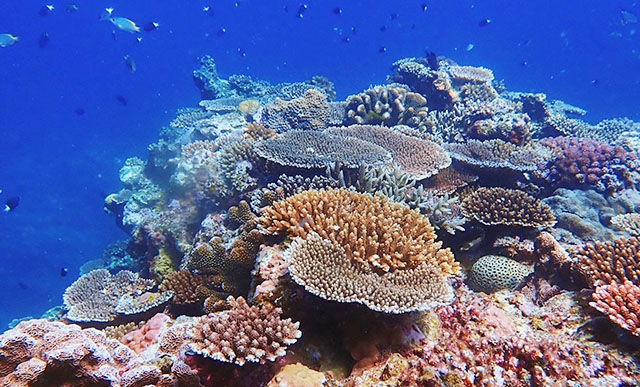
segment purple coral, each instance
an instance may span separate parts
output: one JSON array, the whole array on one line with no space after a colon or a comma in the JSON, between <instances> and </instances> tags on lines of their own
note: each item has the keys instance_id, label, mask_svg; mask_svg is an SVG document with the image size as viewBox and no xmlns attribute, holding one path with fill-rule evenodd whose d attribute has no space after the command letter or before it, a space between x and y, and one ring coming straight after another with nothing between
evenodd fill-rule
<instances>
[{"instance_id":1,"label":"purple coral","mask_svg":"<svg viewBox=\"0 0 640 387\"><path fill-rule=\"evenodd\" d=\"M636 153L628 152L620 147L616 147L587 138L569 137L554 137L541 140L542 144L559 151L560 155L546 165L545 178L554 185L573 187L578 186L589 186L597 191L611 193L619 191L627 187L633 187L637 182L638 162Z\"/></svg>"}]
</instances>

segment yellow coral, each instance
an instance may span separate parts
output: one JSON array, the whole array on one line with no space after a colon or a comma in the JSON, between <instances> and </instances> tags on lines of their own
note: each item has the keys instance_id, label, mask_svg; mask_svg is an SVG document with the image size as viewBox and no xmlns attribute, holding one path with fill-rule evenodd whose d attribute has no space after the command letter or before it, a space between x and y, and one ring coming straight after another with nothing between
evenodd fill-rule
<instances>
[{"instance_id":1,"label":"yellow coral","mask_svg":"<svg viewBox=\"0 0 640 387\"><path fill-rule=\"evenodd\" d=\"M152 275L158 282L162 282L163 279L168 275L176 271L173 261L172 257L168 254L165 248L160 248L157 257L155 258L151 268Z\"/></svg>"}]
</instances>

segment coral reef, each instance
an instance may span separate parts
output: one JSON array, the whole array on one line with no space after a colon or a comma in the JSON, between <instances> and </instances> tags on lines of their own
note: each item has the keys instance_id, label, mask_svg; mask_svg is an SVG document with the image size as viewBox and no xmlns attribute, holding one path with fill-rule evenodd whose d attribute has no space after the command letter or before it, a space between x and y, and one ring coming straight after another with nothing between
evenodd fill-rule
<instances>
[{"instance_id":1,"label":"coral reef","mask_svg":"<svg viewBox=\"0 0 640 387\"><path fill-rule=\"evenodd\" d=\"M551 227L557 222L549 206L522 191L497 187L481 187L463 196L462 211L467 218L473 219L485 225L500 225L528 227Z\"/></svg>"},{"instance_id":2,"label":"coral reef","mask_svg":"<svg viewBox=\"0 0 640 387\"><path fill-rule=\"evenodd\" d=\"M330 111L325 95L318 91L313 89L305 92L304 96L287 101L277 98L273 104L267 105L262 113L261 122L268 128L281 133L294 129L303 130L317 130L326 127Z\"/></svg>"},{"instance_id":3,"label":"coral reef","mask_svg":"<svg viewBox=\"0 0 640 387\"><path fill-rule=\"evenodd\" d=\"M274 361L278 358L285 355L286 347L296 342L301 335L299 324L280 317L280 310L268 304L260 307L248 305L244 299L230 297L226 300L231 305L231 310L200 317L186 332L186 341L190 350L200 355L221 361L243 365L247 362L263 363L267 361Z\"/></svg>"},{"instance_id":4,"label":"coral reef","mask_svg":"<svg viewBox=\"0 0 640 387\"><path fill-rule=\"evenodd\" d=\"M361 93L347 98L347 123L385 125L383 126L406 125L413 127L419 127L424 124L424 120L427 114L426 99L421 95L417 93L411 92L400 86L389 85L387 86L376 86Z\"/></svg>"},{"instance_id":5,"label":"coral reef","mask_svg":"<svg viewBox=\"0 0 640 387\"><path fill-rule=\"evenodd\" d=\"M534 143L523 147L516 146L515 144L508 143L498 139L484 141L470 140L465 143L450 143L442 145L453 158L472 166L482 168L501 168L519 171L534 171L539 170L539 166L554 156L553 151L548 148Z\"/></svg>"},{"instance_id":6,"label":"coral reef","mask_svg":"<svg viewBox=\"0 0 640 387\"><path fill-rule=\"evenodd\" d=\"M486 255L478 259L471 268L468 274L468 280L471 287L488 293L503 289L512 289L521 284L524 278L533 272L532 268L514 260L506 257L494 255Z\"/></svg>"},{"instance_id":7,"label":"coral reef","mask_svg":"<svg viewBox=\"0 0 640 387\"><path fill-rule=\"evenodd\" d=\"M640 236L640 214L636 213L630 213L628 214L620 214L613 216L610 220L611 226L619 231L625 232L633 236Z\"/></svg>"},{"instance_id":8,"label":"coral reef","mask_svg":"<svg viewBox=\"0 0 640 387\"><path fill-rule=\"evenodd\" d=\"M640 336L640 287L629 280L622 283L614 283L606 285L598 286L593 294L593 300L590 305L607 316L613 322L634 335Z\"/></svg>"},{"instance_id":9,"label":"coral reef","mask_svg":"<svg viewBox=\"0 0 640 387\"><path fill-rule=\"evenodd\" d=\"M618 239L611 241L589 243L574 253L577 261L577 268L586 278L591 284L619 282L630 281L637 284L640 283L640 239L634 237L627 239Z\"/></svg>"}]
</instances>

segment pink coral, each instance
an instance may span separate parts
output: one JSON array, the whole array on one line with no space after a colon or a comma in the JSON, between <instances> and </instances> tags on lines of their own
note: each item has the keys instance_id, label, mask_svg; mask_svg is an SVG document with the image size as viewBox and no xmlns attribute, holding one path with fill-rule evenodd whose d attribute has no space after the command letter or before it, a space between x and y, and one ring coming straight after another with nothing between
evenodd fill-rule
<instances>
[{"instance_id":1,"label":"pink coral","mask_svg":"<svg viewBox=\"0 0 640 387\"><path fill-rule=\"evenodd\" d=\"M128 333L122 337L121 342L126 345L137 353L141 353L154 342L165 327L167 322L170 320L170 317L162 313L158 313L148 321L141 328Z\"/></svg>"},{"instance_id":2,"label":"pink coral","mask_svg":"<svg viewBox=\"0 0 640 387\"><path fill-rule=\"evenodd\" d=\"M612 321L634 335L640 336L640 286L636 285L630 281L626 281L623 283L614 283L607 285L598 286L593 294L594 301L590 302L590 305L604 314Z\"/></svg>"}]
</instances>

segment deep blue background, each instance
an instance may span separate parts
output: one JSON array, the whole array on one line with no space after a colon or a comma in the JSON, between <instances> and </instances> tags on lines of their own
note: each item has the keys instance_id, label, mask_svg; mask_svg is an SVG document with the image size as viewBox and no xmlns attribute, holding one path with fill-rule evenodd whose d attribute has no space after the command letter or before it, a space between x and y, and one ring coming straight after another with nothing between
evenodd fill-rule
<instances>
[{"instance_id":1,"label":"deep blue background","mask_svg":"<svg viewBox=\"0 0 640 387\"><path fill-rule=\"evenodd\" d=\"M171 120L176 108L195 105L200 96L190 77L200 55L209 54L216 59L221 76L242 72L272 82L305 80L318 73L335 82L340 99L384 80L392 62L402 57L423 55L425 49L453 58L461 64L482 65L493 69L498 79L504 79L510 90L539 91L590 110L589 121L622 115L640 121L638 105L640 92L640 39L635 31L640 25L621 22L621 9L640 16L640 5L627 1L426 1L427 12L421 10L422 1L310 1L302 19L296 16L301 2L253 0L234 1L122 1L80 3L77 14L64 11L69 2L52 1L57 8L45 18L37 14L43 3L17 0L0 2L0 33L18 34L20 41L12 47L0 48L0 184L2 205L8 196L21 195L22 201L16 212L0 213L0 330L12 318L27 315L39 316L44 309L61 303L61 292L78 276L78 267L87 260L98 258L107 243L126 236L102 210L104 195L119 189L118 170L127 156L146 156L146 146L156 139L159 128ZM106 6L115 7L115 15L129 17L141 25L152 20L161 23L157 31L139 34L143 39L139 44L133 35L118 30L114 41L112 24L97 19ZM130 74L122 59L128 53L137 62L138 72ZM37 47L41 33L48 32L51 40L46 48ZM113 97L122 94L130 103L122 107ZM482 28L477 23L489 17L492 24ZM59 276L60 267L69 267L68 277ZM84 117L73 114L78 106L86 110ZM213 15L203 12L204 5L212 5ZM344 11L338 16L331 11L337 6ZM221 37L216 33L221 27L228 31Z\"/></svg>"}]
</instances>

